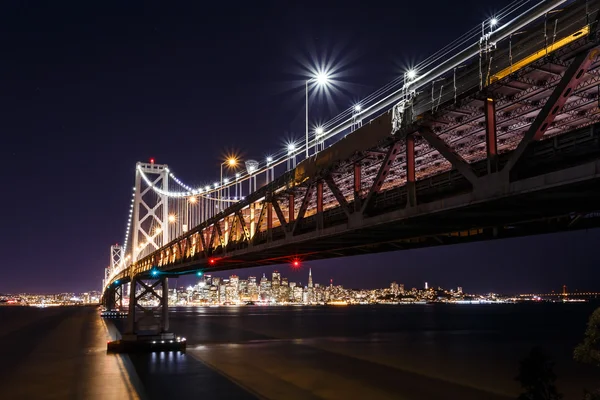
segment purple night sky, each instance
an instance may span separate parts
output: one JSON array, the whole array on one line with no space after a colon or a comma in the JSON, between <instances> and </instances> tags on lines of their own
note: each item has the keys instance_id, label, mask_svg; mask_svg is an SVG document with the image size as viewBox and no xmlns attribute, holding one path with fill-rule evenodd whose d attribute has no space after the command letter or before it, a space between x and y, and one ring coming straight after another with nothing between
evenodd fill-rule
<instances>
[{"instance_id":1,"label":"purple night sky","mask_svg":"<svg viewBox=\"0 0 600 400\"><path fill-rule=\"evenodd\" d=\"M109 246L123 239L135 164L153 157L160 163L166 163L184 182L199 183L216 178L223 153L233 150L256 159L281 148L285 138L302 136L304 129L303 67L309 61L330 61L339 68L341 84L331 99L321 98L311 102L311 117L322 122L395 78L409 66L432 53L508 4L499 0L469 4L457 14L454 2L437 0L407 3L383 1L274 1L229 3L177 2L52 2L7 0L0 5L2 57L0 63L2 115L0 122L3 189L0 204L4 214L2 226L0 293L28 291L51 292L99 289L104 269L109 260ZM600 256L596 249L600 236L597 230L304 263L301 271L293 272L287 264L277 269L292 280L306 282L310 265L316 282L327 283L330 279L349 287L382 287L394 280L420 288L425 280L434 285L463 286L466 290L509 292L559 290L563 283L571 289L598 289ZM261 268L220 274L258 275L275 268Z\"/></svg>"}]
</instances>

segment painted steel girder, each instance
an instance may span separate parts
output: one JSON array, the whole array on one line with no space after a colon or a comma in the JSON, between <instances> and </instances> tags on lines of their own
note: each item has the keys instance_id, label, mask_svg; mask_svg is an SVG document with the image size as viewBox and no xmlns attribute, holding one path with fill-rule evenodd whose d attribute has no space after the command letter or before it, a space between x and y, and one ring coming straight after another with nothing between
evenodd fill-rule
<instances>
[{"instance_id":1,"label":"painted steel girder","mask_svg":"<svg viewBox=\"0 0 600 400\"><path fill-rule=\"evenodd\" d=\"M525 134L523 138L502 170L508 173L513 168L531 142L541 139L545 132L552 123L574 91L585 77L586 71L598 54L598 47L582 52L575 57L556 86L548 99Z\"/></svg>"}]
</instances>

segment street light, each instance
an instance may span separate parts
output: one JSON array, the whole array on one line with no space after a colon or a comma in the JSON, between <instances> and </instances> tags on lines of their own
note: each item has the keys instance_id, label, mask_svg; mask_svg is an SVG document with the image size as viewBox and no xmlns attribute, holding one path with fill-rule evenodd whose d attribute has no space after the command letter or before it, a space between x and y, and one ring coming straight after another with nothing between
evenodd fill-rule
<instances>
[{"instance_id":1,"label":"street light","mask_svg":"<svg viewBox=\"0 0 600 400\"><path fill-rule=\"evenodd\" d=\"M295 168L296 154L295 156L296 146L294 142L289 142L287 145L287 156L288 154L287 163L287 169L288 171L292 169L290 164L293 163L293 168Z\"/></svg>"},{"instance_id":2,"label":"street light","mask_svg":"<svg viewBox=\"0 0 600 400\"><path fill-rule=\"evenodd\" d=\"M223 166L227 165L230 168L235 168L238 163L238 160L233 156L229 156L220 166L220 185L222 186L223 184ZM221 211L223 207L222 196L223 198L223 187L219 191L219 205Z\"/></svg>"},{"instance_id":3,"label":"street light","mask_svg":"<svg viewBox=\"0 0 600 400\"><path fill-rule=\"evenodd\" d=\"M274 180L274 175L272 179L270 177L271 173L269 172L273 170L272 166L271 168L270 166L273 161L273 157L271 156L267 156L266 159L266 167L267 165L266 172L266 183L268 183L272 181L270 180Z\"/></svg>"},{"instance_id":4,"label":"street light","mask_svg":"<svg viewBox=\"0 0 600 400\"><path fill-rule=\"evenodd\" d=\"M305 149L306 158L310 157L309 156L309 83L316 82L317 86L325 86L329 83L329 78L328 74L324 71L319 71L316 75L309 79L305 83L305 95L306 121L305 144L306 148Z\"/></svg>"},{"instance_id":5,"label":"street light","mask_svg":"<svg viewBox=\"0 0 600 400\"><path fill-rule=\"evenodd\" d=\"M324 141L322 144L320 141L320 137L323 135L324 131L323 127L320 126L315 129L316 143L316 147L317 151L320 151L319 146L321 143L323 148L324 150Z\"/></svg>"}]
</instances>

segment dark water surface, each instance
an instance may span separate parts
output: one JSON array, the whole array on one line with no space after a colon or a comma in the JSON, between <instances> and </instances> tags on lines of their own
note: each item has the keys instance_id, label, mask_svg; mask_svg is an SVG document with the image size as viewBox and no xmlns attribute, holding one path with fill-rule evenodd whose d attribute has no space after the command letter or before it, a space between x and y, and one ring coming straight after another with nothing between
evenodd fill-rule
<instances>
[{"instance_id":1,"label":"dark water surface","mask_svg":"<svg viewBox=\"0 0 600 400\"><path fill-rule=\"evenodd\" d=\"M514 399L520 390L515 380L520 359L534 346L541 346L555 362L559 388L570 399L579 399L584 387L593 387L599 380L600 372L572 361L573 348L581 339L589 316L597 304L551 304L369 306L329 307L218 307L174 308L171 313L171 330L187 338L188 350L186 357L195 359L252 392L266 398L384 398L417 399L457 398L472 399ZM137 360L136 365L153 365L153 361Z\"/></svg>"},{"instance_id":2,"label":"dark water surface","mask_svg":"<svg viewBox=\"0 0 600 400\"><path fill-rule=\"evenodd\" d=\"M171 310L171 330L189 340L186 354L169 353L129 356L105 355L106 340L117 335L123 321L105 322L97 316L97 310L21 310L8 313L0 306L0 337L6 345L0 350L0 387L3 398L125 398L298 399L514 399L520 390L514 378L518 370L518 361L535 345L541 346L555 362L559 388L567 399L580 399L584 387L600 386L600 371L572 362L572 350L582 337L588 317L598 304L449 305L313 307L221 307L175 308ZM33 374L43 374L40 383L17 391ZM56 344L62 340L69 343L61 355ZM35 344L19 350L25 342ZM57 396L50 395L64 386Z\"/></svg>"}]
</instances>

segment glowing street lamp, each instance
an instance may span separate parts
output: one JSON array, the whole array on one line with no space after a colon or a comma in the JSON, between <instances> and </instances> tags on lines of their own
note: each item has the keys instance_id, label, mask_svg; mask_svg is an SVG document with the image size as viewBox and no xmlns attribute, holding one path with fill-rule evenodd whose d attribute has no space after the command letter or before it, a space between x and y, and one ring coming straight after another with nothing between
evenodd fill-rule
<instances>
[{"instance_id":1,"label":"glowing street lamp","mask_svg":"<svg viewBox=\"0 0 600 400\"><path fill-rule=\"evenodd\" d=\"M406 74L408 79L410 80L414 80L412 79L416 78L417 73L416 70L412 69L409 69Z\"/></svg>"},{"instance_id":2,"label":"glowing street lamp","mask_svg":"<svg viewBox=\"0 0 600 400\"><path fill-rule=\"evenodd\" d=\"M296 161L296 156L295 152L296 150L296 146L294 142L289 142L287 145L287 156L288 154L287 163L287 169L288 171L295 167ZM293 167L290 165L293 164Z\"/></svg>"},{"instance_id":3,"label":"glowing street lamp","mask_svg":"<svg viewBox=\"0 0 600 400\"><path fill-rule=\"evenodd\" d=\"M321 150L324 149L324 141L322 141L322 137L324 133L324 131L323 127L320 127L320 126L315 129L316 143L316 148L318 152L320 150L319 145L322 145L322 149Z\"/></svg>"},{"instance_id":4,"label":"glowing street lamp","mask_svg":"<svg viewBox=\"0 0 600 400\"><path fill-rule=\"evenodd\" d=\"M305 153L307 159L309 156L309 83L316 82L317 86L326 86L329 81L329 77L326 71L319 71L316 75L309 79L305 83L305 95L306 121L305 144Z\"/></svg>"},{"instance_id":5,"label":"glowing street lamp","mask_svg":"<svg viewBox=\"0 0 600 400\"><path fill-rule=\"evenodd\" d=\"M169 224L170 223L174 223L176 220L176 216L174 214L170 214L168 217Z\"/></svg>"},{"instance_id":6,"label":"glowing street lamp","mask_svg":"<svg viewBox=\"0 0 600 400\"><path fill-rule=\"evenodd\" d=\"M265 173L266 171L266 183L268 183L272 181L270 180L274 180L274 174L272 179L270 178L271 172L269 171L273 171L273 167L270 167L270 166L273 162L273 157L271 156L267 156L266 159L266 165L267 167Z\"/></svg>"},{"instance_id":7,"label":"glowing street lamp","mask_svg":"<svg viewBox=\"0 0 600 400\"><path fill-rule=\"evenodd\" d=\"M229 156L220 166L220 185L222 186L224 182L223 179L223 166L227 165L229 169L237 167L238 161L234 156ZM222 187L220 191L219 189L219 201L220 209L224 208L223 207L222 196L223 198L223 189Z\"/></svg>"}]
</instances>

